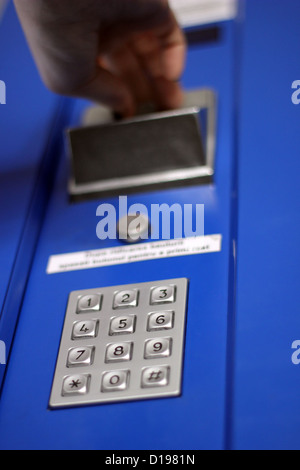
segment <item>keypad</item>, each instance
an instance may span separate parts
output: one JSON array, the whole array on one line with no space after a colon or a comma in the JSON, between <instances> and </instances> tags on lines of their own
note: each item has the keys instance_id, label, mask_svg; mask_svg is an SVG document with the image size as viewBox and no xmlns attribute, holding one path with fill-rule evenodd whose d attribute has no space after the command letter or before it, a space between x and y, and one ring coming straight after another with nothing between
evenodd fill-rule
<instances>
[{"instance_id":1,"label":"keypad","mask_svg":"<svg viewBox=\"0 0 300 470\"><path fill-rule=\"evenodd\" d=\"M107 287L73 292L69 295L69 299L49 404L51 408L97 404L133 400L177 396L181 394L182 369L185 330L188 281L184 278L128 285Z\"/></svg>"}]
</instances>

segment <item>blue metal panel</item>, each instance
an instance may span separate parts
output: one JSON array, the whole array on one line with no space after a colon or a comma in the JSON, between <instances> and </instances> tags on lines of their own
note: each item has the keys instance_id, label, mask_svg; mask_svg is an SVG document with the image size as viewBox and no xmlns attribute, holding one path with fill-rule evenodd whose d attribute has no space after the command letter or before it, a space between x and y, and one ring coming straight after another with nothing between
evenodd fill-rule
<instances>
[{"instance_id":1,"label":"blue metal panel","mask_svg":"<svg viewBox=\"0 0 300 470\"><path fill-rule=\"evenodd\" d=\"M4 384L0 405L1 449L31 448L52 449L220 449L224 447L238 449L299 448L299 367L291 362L293 340L300 339L299 298L300 264L299 254L300 198L298 181L299 169L299 106L292 105L292 81L300 79L299 54L300 35L299 30L300 4L294 0L246 0L238 36L232 23L221 24L221 43L190 46L184 83L187 88L206 86L215 88L219 96L218 146L215 184L129 196L128 203L140 202L149 208L152 203L205 203L205 234L221 233L223 237L222 253L173 258L69 273L47 275L45 269L50 255L118 245L113 241L100 242L96 237L96 209L101 200L69 205L67 191L68 163L63 159L37 247ZM177 398L49 411L48 403L68 295L73 290L170 278L187 277L190 281L186 345L182 396ZM42 222L49 190L44 190L49 169L54 170L48 158L42 158L57 108L57 101L40 83L11 7L0 30L1 79L8 84L8 104L0 107L1 144L0 209L1 233L0 308L0 339L10 340L13 334L38 233ZM236 289L233 243L236 231L238 235ZM78 124L78 115L87 105L83 102L75 102L76 110L72 124ZM59 157L57 148L51 148L49 156ZM238 179L238 213L236 203L236 175ZM236 169L234 156L237 150L239 164ZM19 61L16 66L14 50L18 50ZM106 201L118 206L117 198ZM238 120L234 122L234 104Z\"/></svg>"},{"instance_id":2,"label":"blue metal panel","mask_svg":"<svg viewBox=\"0 0 300 470\"><path fill-rule=\"evenodd\" d=\"M238 243L237 326L236 339L234 397L231 447L241 449L300 449L300 411L299 404L300 368L291 363L292 341L300 339L300 252L299 248L300 206L299 176L300 172L300 107L292 104L292 81L300 79L299 55L300 51L300 3L293 0L248 0L246 4L245 16L246 21L242 36L242 49L239 132L239 198Z\"/></svg>"},{"instance_id":3,"label":"blue metal panel","mask_svg":"<svg viewBox=\"0 0 300 470\"><path fill-rule=\"evenodd\" d=\"M223 23L220 43L203 46L194 45L189 49L187 70L184 81L187 88L210 86L217 90L219 97L218 145L215 184L130 196L128 203L139 202L149 207L154 203L205 204L205 234L221 233L223 237L223 248L221 253L175 258L59 274L47 275L45 271L49 256L53 254L101 248L118 244L110 241L100 242L96 237L96 209L100 201L69 205L66 189L68 171L66 161L62 163L35 257L3 390L0 411L1 449L25 448L78 449L216 449L223 448L226 370L227 308L231 287L228 283L228 273L230 265L231 241L230 235L233 140L233 95L234 29L232 23ZM163 399L53 411L47 409L68 294L73 290L170 278L189 277L190 284L186 346L182 397L172 399ZM106 200L117 206L117 199Z\"/></svg>"},{"instance_id":4,"label":"blue metal panel","mask_svg":"<svg viewBox=\"0 0 300 470\"><path fill-rule=\"evenodd\" d=\"M0 79L6 83L6 104L0 106L0 227L0 257L1 261L0 278L0 340L5 341L8 355L12 340L39 228L41 224L55 160L53 156L46 158L45 152L48 144L49 136L54 127L59 100L44 89L39 78L11 3L6 12L0 27ZM0 385L5 370L4 366L0 366Z\"/></svg>"}]
</instances>

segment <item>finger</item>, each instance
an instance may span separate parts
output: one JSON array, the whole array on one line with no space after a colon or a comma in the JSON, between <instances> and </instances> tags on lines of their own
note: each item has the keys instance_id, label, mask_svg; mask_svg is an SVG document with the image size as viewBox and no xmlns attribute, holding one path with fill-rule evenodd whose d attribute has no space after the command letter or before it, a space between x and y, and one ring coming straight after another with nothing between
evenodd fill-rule
<instances>
[{"instance_id":1,"label":"finger","mask_svg":"<svg viewBox=\"0 0 300 470\"><path fill-rule=\"evenodd\" d=\"M178 82L172 82L167 80L163 77L159 77L152 80L152 88L155 101L160 111L172 109L177 109L182 107L184 95L181 87Z\"/></svg>"},{"instance_id":2,"label":"finger","mask_svg":"<svg viewBox=\"0 0 300 470\"><path fill-rule=\"evenodd\" d=\"M131 45L134 54L141 65L144 71L144 73L151 77L157 77L162 75L161 62L161 51L160 42L156 35L156 34L148 32L143 34L135 35L132 40Z\"/></svg>"},{"instance_id":3,"label":"finger","mask_svg":"<svg viewBox=\"0 0 300 470\"><path fill-rule=\"evenodd\" d=\"M132 117L135 113L135 103L132 94L126 84L118 77L103 68L99 67L95 76L85 84L81 86L69 93L72 97L73 96L89 99L93 101L99 102L111 108L116 112L125 117Z\"/></svg>"},{"instance_id":4,"label":"finger","mask_svg":"<svg viewBox=\"0 0 300 470\"><path fill-rule=\"evenodd\" d=\"M186 38L182 30L179 26L173 14L169 28L164 31L162 30L158 35L161 45L161 61L162 75L167 79L171 81L176 81L181 77L185 65L186 51L187 47Z\"/></svg>"},{"instance_id":5,"label":"finger","mask_svg":"<svg viewBox=\"0 0 300 470\"><path fill-rule=\"evenodd\" d=\"M114 50L104 58L105 67L112 73L120 78L124 82L125 82L137 104L151 101L152 97L149 81L145 74L143 69L138 59L129 46L126 45L119 49Z\"/></svg>"},{"instance_id":6,"label":"finger","mask_svg":"<svg viewBox=\"0 0 300 470\"><path fill-rule=\"evenodd\" d=\"M132 42L132 47L138 57L143 64L145 69L151 76L156 77L162 76L168 80L173 81L178 80L182 74L185 63L186 47L186 39L173 14L171 13L168 21L164 25L157 28L150 33L135 35Z\"/></svg>"}]
</instances>

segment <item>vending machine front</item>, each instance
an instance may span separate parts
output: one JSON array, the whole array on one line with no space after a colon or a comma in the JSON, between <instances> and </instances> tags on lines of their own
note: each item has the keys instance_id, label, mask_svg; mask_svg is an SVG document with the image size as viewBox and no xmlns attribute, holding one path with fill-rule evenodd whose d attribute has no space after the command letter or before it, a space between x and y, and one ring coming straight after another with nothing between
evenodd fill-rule
<instances>
[{"instance_id":1,"label":"vending machine front","mask_svg":"<svg viewBox=\"0 0 300 470\"><path fill-rule=\"evenodd\" d=\"M287 285L264 256L270 234L276 229L279 238L298 221L296 189L298 136L295 115L299 110L291 101L291 84L296 80L297 68L283 55L297 51L299 8L295 1L266 0L198 2L173 0L172 6L185 29L188 45L186 68L182 80L186 100L180 110L160 112L147 107L132 119L119 120L108 108L82 100L65 100L45 91L32 67L23 83L13 67L13 53L6 56L6 75L1 76L7 87L7 104L0 107L5 133L0 164L5 170L1 176L1 255L8 262L1 285L0 339L7 344L7 364L1 364L2 382L0 413L0 449L71 449L116 451L281 448L299 446L299 418L291 413L288 395L294 397L300 374L290 359L290 337L285 333L281 301L285 298ZM285 157L290 164L280 172L294 178L293 196L286 190L287 182L283 177L282 192L290 210L275 217L271 203L278 190L278 162ZM0 36L8 39L11 30L17 31L19 60L31 60L11 5L0 27ZM297 332L299 293L290 287L289 332ZM282 346L275 365L267 354L273 337ZM277 84L282 113L276 111L274 88ZM17 81L15 102L10 104L13 80ZM291 237L290 250L299 256L295 237ZM279 268L287 277L290 269L281 259ZM254 229L256 214L260 222L261 237ZM290 154L283 156L281 152L285 138ZM296 262L293 266L294 280L300 277ZM281 24L286 32L285 41L281 41ZM17 166L8 155L16 156ZM32 178L23 177L27 169ZM275 277L264 278L267 271Z\"/></svg>"}]
</instances>

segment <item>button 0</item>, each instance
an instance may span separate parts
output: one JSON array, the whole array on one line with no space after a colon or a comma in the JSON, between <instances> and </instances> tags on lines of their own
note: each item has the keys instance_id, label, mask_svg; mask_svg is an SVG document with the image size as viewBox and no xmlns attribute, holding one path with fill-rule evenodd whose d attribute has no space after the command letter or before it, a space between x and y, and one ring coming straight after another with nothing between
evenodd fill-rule
<instances>
[{"instance_id":1,"label":"button 0","mask_svg":"<svg viewBox=\"0 0 300 470\"><path fill-rule=\"evenodd\" d=\"M69 376L64 379L63 383L62 394L63 396L68 395L83 395L87 393L88 393L89 384L90 380L90 375L72 375L74 376Z\"/></svg>"},{"instance_id":2,"label":"button 0","mask_svg":"<svg viewBox=\"0 0 300 470\"><path fill-rule=\"evenodd\" d=\"M159 304L167 303L171 303L175 302L175 286L159 286L161 287L156 287L152 289L151 293L151 297L150 301L152 305Z\"/></svg>"},{"instance_id":3,"label":"button 0","mask_svg":"<svg viewBox=\"0 0 300 470\"><path fill-rule=\"evenodd\" d=\"M132 307L136 307L138 304L138 291L136 290L123 290L125 291L120 291L115 294L113 304L113 308L115 309Z\"/></svg>"},{"instance_id":4,"label":"button 0","mask_svg":"<svg viewBox=\"0 0 300 470\"><path fill-rule=\"evenodd\" d=\"M102 377L102 383L101 390L102 392L123 391L127 389L129 380L129 371L127 370L116 370L118 371L113 371L105 372Z\"/></svg>"},{"instance_id":5,"label":"button 0","mask_svg":"<svg viewBox=\"0 0 300 470\"><path fill-rule=\"evenodd\" d=\"M94 294L90 295L86 295L79 298L77 306L77 313L93 312L100 311L101 307L102 296L99 294Z\"/></svg>"},{"instance_id":6,"label":"button 0","mask_svg":"<svg viewBox=\"0 0 300 470\"><path fill-rule=\"evenodd\" d=\"M141 384L142 388L159 387L167 386L169 383L170 368L166 366L162 366L158 367L154 367L144 368L142 372L142 377Z\"/></svg>"}]
</instances>

